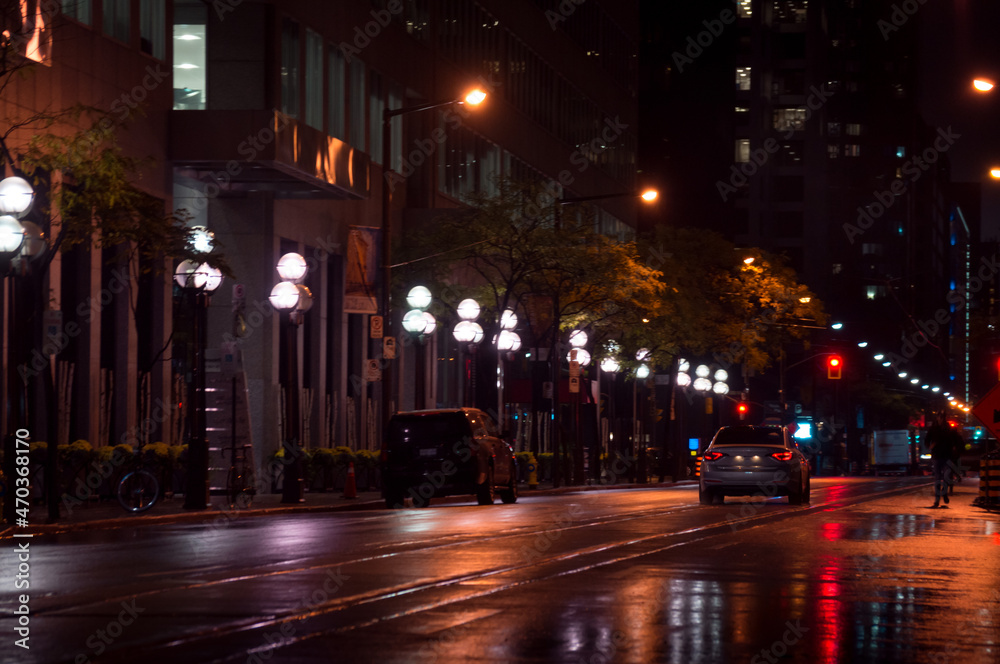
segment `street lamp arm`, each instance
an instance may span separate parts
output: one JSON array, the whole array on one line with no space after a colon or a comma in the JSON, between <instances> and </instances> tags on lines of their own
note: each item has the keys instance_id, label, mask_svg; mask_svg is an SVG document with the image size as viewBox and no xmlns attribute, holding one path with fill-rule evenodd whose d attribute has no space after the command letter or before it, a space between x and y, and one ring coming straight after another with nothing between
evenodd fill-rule
<instances>
[{"instance_id":1,"label":"street lamp arm","mask_svg":"<svg viewBox=\"0 0 1000 664\"><path fill-rule=\"evenodd\" d=\"M624 197L639 197L644 193L636 189L635 191L596 195L578 197L562 198L557 201L559 205L563 205Z\"/></svg>"},{"instance_id":2,"label":"street lamp arm","mask_svg":"<svg viewBox=\"0 0 1000 664\"><path fill-rule=\"evenodd\" d=\"M465 103L463 99L451 99L453 100L433 102L425 104L395 109L384 108L383 113L383 121L388 122L391 118L410 113L423 111L441 107Z\"/></svg>"}]
</instances>

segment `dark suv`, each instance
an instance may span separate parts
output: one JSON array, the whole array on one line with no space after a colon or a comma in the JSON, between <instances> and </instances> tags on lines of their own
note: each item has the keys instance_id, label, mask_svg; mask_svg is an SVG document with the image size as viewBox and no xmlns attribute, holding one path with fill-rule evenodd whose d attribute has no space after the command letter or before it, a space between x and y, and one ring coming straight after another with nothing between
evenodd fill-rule
<instances>
[{"instance_id":1,"label":"dark suv","mask_svg":"<svg viewBox=\"0 0 1000 664\"><path fill-rule=\"evenodd\" d=\"M473 407L403 412L395 414L390 420L381 450L383 492L386 505L389 509L401 507L405 498L412 498L414 506L427 506L432 497L461 494L475 494L480 505L493 504L498 492L504 504L517 501L517 477L515 456L510 446L497 435L495 425L487 414Z\"/></svg>"}]
</instances>

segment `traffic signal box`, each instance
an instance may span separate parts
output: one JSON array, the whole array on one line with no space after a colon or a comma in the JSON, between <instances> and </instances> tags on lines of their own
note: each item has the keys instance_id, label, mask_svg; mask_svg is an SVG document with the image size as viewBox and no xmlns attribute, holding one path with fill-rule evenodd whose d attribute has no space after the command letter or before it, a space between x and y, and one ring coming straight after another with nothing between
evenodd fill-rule
<instances>
[{"instance_id":1,"label":"traffic signal box","mask_svg":"<svg viewBox=\"0 0 1000 664\"><path fill-rule=\"evenodd\" d=\"M748 404L744 402L739 402L737 405L737 411L740 421L745 420L749 410Z\"/></svg>"},{"instance_id":2,"label":"traffic signal box","mask_svg":"<svg viewBox=\"0 0 1000 664\"><path fill-rule=\"evenodd\" d=\"M838 355L830 355L827 360L827 367L828 379L841 379L843 363L842 358Z\"/></svg>"}]
</instances>

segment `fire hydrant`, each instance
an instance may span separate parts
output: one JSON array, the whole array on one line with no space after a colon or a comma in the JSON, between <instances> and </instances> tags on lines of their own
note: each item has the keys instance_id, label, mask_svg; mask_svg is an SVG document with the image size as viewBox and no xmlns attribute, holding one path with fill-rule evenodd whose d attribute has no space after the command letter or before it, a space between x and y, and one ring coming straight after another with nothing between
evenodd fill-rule
<instances>
[{"instance_id":1,"label":"fire hydrant","mask_svg":"<svg viewBox=\"0 0 1000 664\"><path fill-rule=\"evenodd\" d=\"M529 456L528 471L528 489L538 489L538 484L537 461L533 454Z\"/></svg>"}]
</instances>

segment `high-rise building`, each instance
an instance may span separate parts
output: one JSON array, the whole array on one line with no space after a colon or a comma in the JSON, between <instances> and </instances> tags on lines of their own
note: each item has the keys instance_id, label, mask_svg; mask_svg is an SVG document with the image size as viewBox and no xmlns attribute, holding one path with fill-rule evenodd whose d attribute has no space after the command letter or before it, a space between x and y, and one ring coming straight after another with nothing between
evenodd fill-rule
<instances>
[{"instance_id":1,"label":"high-rise building","mask_svg":"<svg viewBox=\"0 0 1000 664\"><path fill-rule=\"evenodd\" d=\"M542 178L562 184L568 197L627 192L636 187L638 7L636 2L528 0L356 0L332 3L315 1L79 0L45 8L53 38L45 65L6 89L1 107L13 121L38 110L84 102L113 111L115 104L142 105L146 115L125 136L129 154L154 157L156 165L139 185L162 201L166 210L183 209L214 233L236 277L213 296L208 316L208 349L238 337L247 376L253 439L259 459L278 448L286 336L297 334L302 433L311 445L377 448L379 393L369 381L368 362L380 356L370 338L370 317L379 310L384 140L391 143L393 236L402 239L410 226L462 205L465 194L494 188L498 177ZM103 444L118 441L159 403L165 413L152 423L151 440L181 442L188 407L177 388L185 371L177 343L185 313L175 309L168 277L141 277L133 285L141 306L131 309L126 298L115 298L96 316L82 318L77 305L100 295L117 273L96 251L80 250L62 257L50 280L54 306L86 331L57 357L74 366L67 436ZM295 251L310 265L305 281L315 302L298 329L282 325L268 303L279 256ZM636 203L623 197L600 202L598 218L603 231L626 238L634 234ZM475 112L454 104L397 116L383 135L383 112L457 99L472 86L481 86L490 96ZM457 393L435 390L430 382L422 404L409 387L400 392L398 406L456 405ZM428 358L455 356L450 330L442 330ZM389 371L412 365L415 354L403 346ZM428 381L444 371L431 362Z\"/></svg>"},{"instance_id":2,"label":"high-rise building","mask_svg":"<svg viewBox=\"0 0 1000 664\"><path fill-rule=\"evenodd\" d=\"M833 343L869 342L860 356L871 379L893 381L903 371L927 384L947 390L952 379L962 384L951 350L965 334L948 295L962 267L955 259L965 251L953 243L948 153L956 138L951 127L932 127L923 122L917 102L918 16L897 27L893 3L844 0L749 0L644 7L642 50L644 58L642 105L641 165L663 175L670 202L668 223L699 225L719 231L739 246L757 246L786 256L802 281L821 297L832 320L844 324ZM892 361L887 368L872 360L875 353Z\"/></svg>"}]
</instances>

